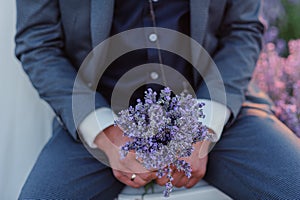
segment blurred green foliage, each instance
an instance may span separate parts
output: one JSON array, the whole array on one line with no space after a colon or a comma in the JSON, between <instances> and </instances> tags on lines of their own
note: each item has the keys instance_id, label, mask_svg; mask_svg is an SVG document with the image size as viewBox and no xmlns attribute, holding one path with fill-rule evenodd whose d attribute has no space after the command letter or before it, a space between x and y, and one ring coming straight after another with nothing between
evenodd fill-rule
<instances>
[{"instance_id":1,"label":"blurred green foliage","mask_svg":"<svg viewBox=\"0 0 300 200\"><path fill-rule=\"evenodd\" d=\"M279 20L277 25L279 29L279 37L287 41L288 41L291 39L296 39L300 38L300 1L292 3L291 0L282 0L282 3L284 7L286 12L284 17L283 17Z\"/></svg>"}]
</instances>

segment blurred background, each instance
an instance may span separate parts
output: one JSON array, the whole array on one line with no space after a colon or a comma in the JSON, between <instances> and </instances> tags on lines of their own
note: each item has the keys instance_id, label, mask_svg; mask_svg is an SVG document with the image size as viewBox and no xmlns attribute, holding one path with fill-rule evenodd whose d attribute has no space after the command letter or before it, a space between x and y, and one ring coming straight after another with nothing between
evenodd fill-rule
<instances>
[{"instance_id":1,"label":"blurred background","mask_svg":"<svg viewBox=\"0 0 300 200\"><path fill-rule=\"evenodd\" d=\"M22 69L20 64L14 56L14 40L16 15L15 2L11 1L0 0L0 91L1 95L0 102L0 121L1 123L0 134L0 199L9 200L17 199L19 192L27 177L40 151L51 135L51 120L54 115L52 111L46 103L40 99ZM300 37L300 0L264 0L264 5L262 11L266 28L266 32L264 38L264 46L258 62L253 81L256 81L260 88L267 92L273 100L276 107L276 113L280 119L290 127L300 137L300 40L296 40Z\"/></svg>"},{"instance_id":2,"label":"blurred background","mask_svg":"<svg viewBox=\"0 0 300 200\"><path fill-rule=\"evenodd\" d=\"M267 93L274 102L276 115L282 121L300 138L300 0L263 0L263 8L262 13L264 21L266 25L266 31L264 37L264 45L254 73L253 79L261 89Z\"/></svg>"},{"instance_id":3,"label":"blurred background","mask_svg":"<svg viewBox=\"0 0 300 200\"><path fill-rule=\"evenodd\" d=\"M20 190L37 157L43 146L49 138L51 133L51 121L53 114L51 110L46 103L40 100L20 65L14 56L14 40L16 15L15 0L0 0L0 92L1 96L0 101L0 178L0 200L12 200L17 199Z\"/></svg>"}]
</instances>

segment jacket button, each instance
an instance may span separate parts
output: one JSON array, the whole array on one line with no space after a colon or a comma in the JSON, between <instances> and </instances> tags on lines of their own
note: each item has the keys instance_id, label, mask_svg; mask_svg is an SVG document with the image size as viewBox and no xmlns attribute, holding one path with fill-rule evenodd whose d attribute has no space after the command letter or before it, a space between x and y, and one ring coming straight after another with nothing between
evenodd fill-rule
<instances>
[{"instance_id":1,"label":"jacket button","mask_svg":"<svg viewBox=\"0 0 300 200\"><path fill-rule=\"evenodd\" d=\"M151 79L155 80L159 78L159 77L158 73L154 72L151 72L150 75Z\"/></svg>"},{"instance_id":2,"label":"jacket button","mask_svg":"<svg viewBox=\"0 0 300 200\"><path fill-rule=\"evenodd\" d=\"M157 34L153 33L149 35L149 40L152 42L156 42L158 37Z\"/></svg>"}]
</instances>

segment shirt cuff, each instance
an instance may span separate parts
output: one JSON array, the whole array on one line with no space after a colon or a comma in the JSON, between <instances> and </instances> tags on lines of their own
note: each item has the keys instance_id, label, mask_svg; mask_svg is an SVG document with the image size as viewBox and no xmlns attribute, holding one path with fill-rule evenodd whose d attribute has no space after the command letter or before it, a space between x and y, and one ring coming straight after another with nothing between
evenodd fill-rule
<instances>
[{"instance_id":1,"label":"shirt cuff","mask_svg":"<svg viewBox=\"0 0 300 200\"><path fill-rule=\"evenodd\" d=\"M116 116L112 110L108 108L100 108L90 113L80 124L78 128L79 132L83 138L86 143L87 143L89 147L93 148L97 148L97 146L94 142L96 136L106 128L112 125L114 125L114 119L116 119Z\"/></svg>"},{"instance_id":2,"label":"shirt cuff","mask_svg":"<svg viewBox=\"0 0 300 200\"><path fill-rule=\"evenodd\" d=\"M201 118L201 122L206 126L212 130L213 130L216 135L216 138L214 138L215 142L216 142L220 139L223 129L229 118L231 113L229 109L224 105L215 101L210 100L206 99L198 99L199 104L200 102L205 104L202 108L205 118Z\"/></svg>"}]
</instances>

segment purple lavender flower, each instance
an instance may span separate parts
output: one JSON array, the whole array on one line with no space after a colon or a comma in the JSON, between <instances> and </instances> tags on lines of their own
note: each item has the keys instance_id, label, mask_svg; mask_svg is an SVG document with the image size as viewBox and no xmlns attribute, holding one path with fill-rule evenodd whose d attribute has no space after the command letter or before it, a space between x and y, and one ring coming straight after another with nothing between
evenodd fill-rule
<instances>
[{"instance_id":1,"label":"purple lavender flower","mask_svg":"<svg viewBox=\"0 0 300 200\"><path fill-rule=\"evenodd\" d=\"M264 0L262 6L262 16L267 23L268 24L273 24L279 17L284 15L285 13L285 11L283 5L282 5L280 0Z\"/></svg>"},{"instance_id":2,"label":"purple lavender flower","mask_svg":"<svg viewBox=\"0 0 300 200\"><path fill-rule=\"evenodd\" d=\"M273 101L276 107L275 111L278 118L290 128L296 135L300 137L300 68L300 39L298 40L293 40L288 43L290 54L287 58L280 57L276 51L276 47L274 44L270 43L265 46L262 52L258 61L256 69L254 75L254 79L256 83L258 83L259 87L269 95Z\"/></svg>"},{"instance_id":3,"label":"purple lavender flower","mask_svg":"<svg viewBox=\"0 0 300 200\"><path fill-rule=\"evenodd\" d=\"M120 117L116 120L116 124L123 130L124 135L132 139L131 141L122 146L120 151L121 157L125 157L129 151L134 151L136 155L136 159L139 160L144 167L149 170L157 170L157 177L167 176L168 180L164 194L167 197L173 189L172 180L172 167L180 171L183 171L189 179L191 175L191 166L180 158L188 157L192 154L193 148L193 144L199 141L207 140L211 140L212 138L207 129L198 119L204 118L202 108L205 104L198 103L196 99L189 95L184 94L172 96L172 91L167 87L161 91L158 98L157 93L152 91L152 89L148 89L145 93L144 101L138 99L136 105L120 112Z\"/></svg>"}]
</instances>

